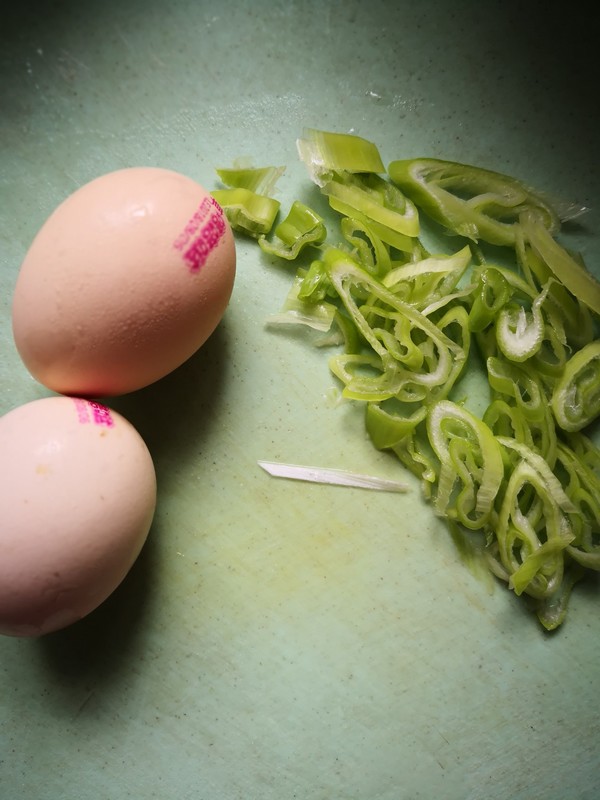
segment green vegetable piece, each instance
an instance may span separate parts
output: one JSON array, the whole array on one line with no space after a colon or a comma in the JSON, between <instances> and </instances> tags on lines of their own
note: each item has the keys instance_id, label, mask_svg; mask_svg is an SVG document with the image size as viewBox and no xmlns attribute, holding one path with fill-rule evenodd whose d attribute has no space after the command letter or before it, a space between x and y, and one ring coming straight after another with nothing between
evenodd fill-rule
<instances>
[{"instance_id":1,"label":"green vegetable piece","mask_svg":"<svg viewBox=\"0 0 600 800\"><path fill-rule=\"evenodd\" d=\"M568 604L574 585L584 577L585 571L579 564L568 564L565 568L561 583L555 590L550 597L542 598L538 602L536 610L536 614L540 622L545 629L549 631L555 630L564 622L567 612ZM566 547L568 552L570 547Z\"/></svg>"},{"instance_id":2,"label":"green vegetable piece","mask_svg":"<svg viewBox=\"0 0 600 800\"><path fill-rule=\"evenodd\" d=\"M340 250L331 248L325 252L324 260L333 286L358 330L370 348L370 352L334 357L329 366L345 385L343 393L347 398L377 401L392 397L408 402L445 394L458 369L464 364L466 354L462 346L453 341L433 322L416 309L400 299ZM359 307L355 294L356 290L372 296L372 301Z\"/></svg>"},{"instance_id":3,"label":"green vegetable piece","mask_svg":"<svg viewBox=\"0 0 600 800\"><path fill-rule=\"evenodd\" d=\"M512 290L509 283L500 270L493 267L488 267L479 271L476 277L472 294L472 302L469 314L470 327L472 332L480 332L489 326L496 318L498 314L512 296Z\"/></svg>"},{"instance_id":4,"label":"green vegetable piece","mask_svg":"<svg viewBox=\"0 0 600 800\"><path fill-rule=\"evenodd\" d=\"M510 574L509 585L518 594L525 592L533 597L542 598L550 597L560 589L564 572L564 552L574 538L568 514L578 513L576 509L543 457L526 446L504 437L498 437L497 442L515 455L515 464L510 474L495 527L501 561Z\"/></svg>"},{"instance_id":5,"label":"green vegetable piece","mask_svg":"<svg viewBox=\"0 0 600 800\"><path fill-rule=\"evenodd\" d=\"M528 277L531 286L536 289L548 286L547 319L562 343L578 349L592 340L594 327L593 312L584 301L570 292L540 255L524 238L524 234L522 230L517 242L516 252L518 265ZM568 281L573 281L573 263L561 261L565 251L557 253L557 262L562 265L556 268L563 273ZM574 273L581 273L584 265L575 263ZM524 229L531 234L529 223L524 219ZM584 280L594 285L592 276L588 275ZM537 233L543 236L543 232L538 229Z\"/></svg>"},{"instance_id":6,"label":"green vegetable piece","mask_svg":"<svg viewBox=\"0 0 600 800\"><path fill-rule=\"evenodd\" d=\"M422 422L427 416L427 407L423 405L419 406L408 415L389 411L377 403L368 403L366 407L366 429L376 449L390 449L396 446L407 436L413 433L418 424Z\"/></svg>"},{"instance_id":7,"label":"green vegetable piece","mask_svg":"<svg viewBox=\"0 0 600 800\"><path fill-rule=\"evenodd\" d=\"M531 307L531 311L527 311L523 305L513 303L504 305L499 312L496 324L496 339L500 350L510 361L523 362L535 355L541 348L545 332L545 321L540 308L547 298L548 286L534 300Z\"/></svg>"},{"instance_id":8,"label":"green vegetable piece","mask_svg":"<svg viewBox=\"0 0 600 800\"><path fill-rule=\"evenodd\" d=\"M366 173L385 173L385 168L375 144L356 135L335 133L308 128L303 131L303 138L299 138L296 143L299 155L307 167L312 180L319 185L323 185L333 172Z\"/></svg>"},{"instance_id":9,"label":"green vegetable piece","mask_svg":"<svg viewBox=\"0 0 600 800\"><path fill-rule=\"evenodd\" d=\"M299 294L303 279L303 275L297 274L279 313L270 316L268 320L269 324L302 324L319 331L326 332L330 330L337 312L336 305L323 301L308 301L301 298Z\"/></svg>"},{"instance_id":10,"label":"green vegetable piece","mask_svg":"<svg viewBox=\"0 0 600 800\"><path fill-rule=\"evenodd\" d=\"M407 235L380 223L372 219L367 215L358 210L351 205L342 201L337 197L329 194L328 199L330 207L338 213L355 220L366 226L386 244L391 246L404 253L411 254L421 252L422 247L418 239L415 237Z\"/></svg>"},{"instance_id":11,"label":"green vegetable piece","mask_svg":"<svg viewBox=\"0 0 600 800\"><path fill-rule=\"evenodd\" d=\"M493 356L487 359L488 382L495 393L515 406L516 412L522 419L515 426L521 430L521 424L526 426L526 435L518 437L520 441L537 450L552 468L556 455L557 439L554 418L548 402L543 383L537 374L528 369L526 365L521 365L507 361L502 358Z\"/></svg>"},{"instance_id":12,"label":"green vegetable piece","mask_svg":"<svg viewBox=\"0 0 600 800\"><path fill-rule=\"evenodd\" d=\"M327 232L323 219L309 207L299 201L294 201L285 219L274 228L274 236L277 241L270 241L264 236L259 237L258 244L265 253L289 260L295 259L302 250L309 244L318 245L325 241Z\"/></svg>"},{"instance_id":13,"label":"green vegetable piece","mask_svg":"<svg viewBox=\"0 0 600 800\"><path fill-rule=\"evenodd\" d=\"M217 170L227 189L212 193L236 229L255 237L263 251L291 260L310 244L320 249L318 259L298 268L282 310L268 319L269 323L300 323L318 332L314 344L344 349L329 359L330 370L343 384L342 397L365 404L365 428L375 448L392 452L420 481L424 497L446 521L455 540L472 542L492 573L518 594L528 595L542 627L552 631L563 623L573 586L590 570L600 572L600 449L582 430L600 415L600 285L580 260L555 240L560 224L555 206L514 178L473 166L435 159L394 160L386 176L376 145L359 137L309 129L296 144L312 179L339 215L343 243L330 246L323 218L298 201L268 239L280 206L269 195L284 168ZM481 418L450 397L469 394L457 383L469 358L473 336L486 366L491 399ZM420 214L473 241L453 254L429 254L420 239ZM511 247L514 264L489 263L483 243Z\"/></svg>"},{"instance_id":14,"label":"green vegetable piece","mask_svg":"<svg viewBox=\"0 0 600 800\"><path fill-rule=\"evenodd\" d=\"M210 193L223 209L232 228L237 231L242 232L255 238L269 233L273 225L280 207L279 201L254 192L248 189L240 187L229 189L215 190Z\"/></svg>"},{"instance_id":15,"label":"green vegetable piece","mask_svg":"<svg viewBox=\"0 0 600 800\"><path fill-rule=\"evenodd\" d=\"M545 408L546 403L543 388L537 377L524 368L513 363L508 362L501 358L492 356L486 361L489 384L498 394L507 396L514 400L518 408L528 422L538 422L544 418Z\"/></svg>"},{"instance_id":16,"label":"green vegetable piece","mask_svg":"<svg viewBox=\"0 0 600 800\"><path fill-rule=\"evenodd\" d=\"M547 265L563 285L579 300L597 314L600 314L600 282L581 264L577 261L554 239L550 233L531 213L523 214L523 228L525 236L539 256Z\"/></svg>"},{"instance_id":17,"label":"green vegetable piece","mask_svg":"<svg viewBox=\"0 0 600 800\"><path fill-rule=\"evenodd\" d=\"M567 361L562 376L557 383L552 394L551 406L557 423L564 431L579 431L595 419L600 413L600 340L595 340L577 352Z\"/></svg>"},{"instance_id":18,"label":"green vegetable piece","mask_svg":"<svg viewBox=\"0 0 600 800\"><path fill-rule=\"evenodd\" d=\"M519 442L533 446L533 442L529 426L523 415L516 406L509 404L504 398L496 398L490 404L485 411L482 417L482 421L488 426L495 436L503 436L512 438Z\"/></svg>"},{"instance_id":19,"label":"green vegetable piece","mask_svg":"<svg viewBox=\"0 0 600 800\"><path fill-rule=\"evenodd\" d=\"M441 225L458 234L473 240L514 247L521 214L526 211L546 229L552 233L557 232L560 225L559 217L548 203L518 180L503 174L470 165L430 158L393 161L388 168L388 173L392 181L426 213Z\"/></svg>"},{"instance_id":20,"label":"green vegetable piece","mask_svg":"<svg viewBox=\"0 0 600 800\"><path fill-rule=\"evenodd\" d=\"M581 565L600 572L600 544L597 539L600 532L600 476L568 445L562 442L558 446L557 459L555 473L560 476L564 491L578 510L578 514L572 516L572 524L574 539L567 549L570 556ZM587 444L596 450L595 446L588 440Z\"/></svg>"},{"instance_id":21,"label":"green vegetable piece","mask_svg":"<svg viewBox=\"0 0 600 800\"><path fill-rule=\"evenodd\" d=\"M321 190L326 196L334 198L346 207L365 216L369 220L408 237L418 237L420 230L418 212L413 202L407 198L392 184L376 175L370 175L364 178L356 176L348 176L334 177L323 185Z\"/></svg>"},{"instance_id":22,"label":"green vegetable piece","mask_svg":"<svg viewBox=\"0 0 600 800\"><path fill-rule=\"evenodd\" d=\"M355 218L343 217L341 221L341 230L344 237L354 249L359 263L372 274L381 279L390 271L391 263L389 249L380 237L375 233L371 224L360 221Z\"/></svg>"},{"instance_id":23,"label":"green vegetable piece","mask_svg":"<svg viewBox=\"0 0 600 800\"><path fill-rule=\"evenodd\" d=\"M285 171L284 165L279 167L267 166L269 167L251 168L225 168L215 169L224 185L233 188L244 188L256 193L269 196L273 191L277 181Z\"/></svg>"},{"instance_id":24,"label":"green vegetable piece","mask_svg":"<svg viewBox=\"0 0 600 800\"><path fill-rule=\"evenodd\" d=\"M451 255L438 255L414 261L394 268L383 278L384 285L409 303L422 309L443 298L447 297L455 288L471 263L471 252L468 246Z\"/></svg>"},{"instance_id":25,"label":"green vegetable piece","mask_svg":"<svg viewBox=\"0 0 600 800\"><path fill-rule=\"evenodd\" d=\"M489 522L494 509L494 501L499 490L504 476L504 468L500 446L489 428L479 419L466 409L449 400L442 400L432 406L427 418L427 430L430 443L440 462L437 492L434 502L436 512L457 521L472 530L481 529Z\"/></svg>"},{"instance_id":26,"label":"green vegetable piece","mask_svg":"<svg viewBox=\"0 0 600 800\"><path fill-rule=\"evenodd\" d=\"M302 301L319 302L325 299L329 295L336 295L332 290L331 283L324 260L315 260L311 264L308 270L301 272L302 278L298 292L298 296Z\"/></svg>"}]
</instances>

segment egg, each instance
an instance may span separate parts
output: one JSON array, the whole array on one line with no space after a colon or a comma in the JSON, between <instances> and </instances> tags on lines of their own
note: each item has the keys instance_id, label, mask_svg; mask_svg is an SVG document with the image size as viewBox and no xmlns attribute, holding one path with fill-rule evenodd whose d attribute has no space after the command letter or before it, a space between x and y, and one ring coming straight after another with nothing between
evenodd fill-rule
<instances>
[{"instance_id":1,"label":"egg","mask_svg":"<svg viewBox=\"0 0 600 800\"><path fill-rule=\"evenodd\" d=\"M86 616L106 599L125 578L147 539L156 507L156 476L150 452L139 433L122 415L97 402L68 396L49 396L13 408L0 419L0 633L13 636L37 636L63 628Z\"/></svg>"},{"instance_id":2,"label":"egg","mask_svg":"<svg viewBox=\"0 0 600 800\"><path fill-rule=\"evenodd\" d=\"M236 254L232 230L221 207L199 183L177 172L159 167L130 167L105 174L80 187L57 207L35 236L20 267L13 292L12 323L15 346L31 376L56 393L101 398L128 393L148 385L165 376L191 357L216 329L229 303L235 278Z\"/></svg>"}]
</instances>

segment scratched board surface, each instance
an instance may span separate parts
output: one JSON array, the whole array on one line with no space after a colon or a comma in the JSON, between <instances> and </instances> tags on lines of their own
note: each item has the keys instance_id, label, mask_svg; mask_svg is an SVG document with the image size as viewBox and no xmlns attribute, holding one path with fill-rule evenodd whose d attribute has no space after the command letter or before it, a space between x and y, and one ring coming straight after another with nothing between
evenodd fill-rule
<instances>
[{"instance_id":1,"label":"scratched board surface","mask_svg":"<svg viewBox=\"0 0 600 800\"><path fill-rule=\"evenodd\" d=\"M100 609L69 629L38 639L0 639L0 796L16 800L167 799L188 800L355 800L595 798L600 790L599 597L594 584L575 593L564 629L549 637L512 594L470 570L400 464L369 446L360 408L332 403L334 383L323 351L265 326L265 319L281 307L292 273L239 240L237 285L222 324L197 355L159 383L112 402L144 435L157 467L159 504L147 545L124 583ZM244 2L22 0L0 19L0 412L49 393L27 374L14 349L10 321L11 295L19 266L35 232L58 203L81 184L109 170L132 165L168 166L216 189L215 169L239 158L288 167L277 188L281 204L313 196L294 144L305 126L357 133L376 142L385 161L423 155L470 161L517 175L547 192L590 207L574 240L598 275L600 231L595 80L590 26L548 3L277 0ZM310 464L409 480L405 496L274 480L256 466L258 458Z\"/></svg>"}]
</instances>

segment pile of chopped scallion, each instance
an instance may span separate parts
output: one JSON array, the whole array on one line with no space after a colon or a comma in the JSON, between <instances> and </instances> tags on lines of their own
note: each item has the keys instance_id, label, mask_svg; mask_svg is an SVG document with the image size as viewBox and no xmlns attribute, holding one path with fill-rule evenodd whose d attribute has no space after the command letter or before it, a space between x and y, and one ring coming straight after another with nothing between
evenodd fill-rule
<instances>
[{"instance_id":1,"label":"pile of chopped scallion","mask_svg":"<svg viewBox=\"0 0 600 800\"><path fill-rule=\"evenodd\" d=\"M518 595L527 595L545 629L553 630L564 621L572 587L590 571L600 571L600 452L588 430L600 412L600 286L578 255L566 250L556 239L564 219L545 198L511 177L474 166L429 158L393 161L386 171L376 145L357 136L308 129L296 145L312 179L339 217L338 239L332 241L323 218L304 203L294 201L286 217L276 224L281 205L271 194L283 167L216 170L225 188L213 191L234 229L255 237L264 253L298 263L289 294L276 319L311 326L339 344L328 365L341 384L343 398L364 403L366 428L375 447L391 451L420 480L425 497L456 533L479 540L491 571ZM460 389L460 379L473 357L485 365L489 386L489 403L482 414L474 413ZM424 235L424 223L449 233L450 252L428 252Z\"/></svg>"}]
</instances>

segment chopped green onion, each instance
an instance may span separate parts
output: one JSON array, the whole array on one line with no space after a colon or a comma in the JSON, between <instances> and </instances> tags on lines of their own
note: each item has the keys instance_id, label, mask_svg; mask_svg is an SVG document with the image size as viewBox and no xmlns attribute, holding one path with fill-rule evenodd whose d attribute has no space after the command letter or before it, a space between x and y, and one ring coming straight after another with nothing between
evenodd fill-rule
<instances>
[{"instance_id":1,"label":"chopped green onion","mask_svg":"<svg viewBox=\"0 0 600 800\"><path fill-rule=\"evenodd\" d=\"M281 310L276 314L270 315L266 321L270 324L301 324L322 332L328 332L331 328L337 313L336 305L324 301L318 302L302 300L298 295L303 282L303 277L297 274Z\"/></svg>"},{"instance_id":2,"label":"chopped green onion","mask_svg":"<svg viewBox=\"0 0 600 800\"><path fill-rule=\"evenodd\" d=\"M295 259L308 244L317 245L325 241L327 231L322 218L309 207L299 201L294 201L285 219L275 227L274 232L275 241L269 241L264 235L259 237L258 242L262 250L268 254L291 260Z\"/></svg>"},{"instance_id":3,"label":"chopped green onion","mask_svg":"<svg viewBox=\"0 0 600 800\"><path fill-rule=\"evenodd\" d=\"M390 449L398 445L405 437L414 432L416 428L425 418L427 414L427 406L420 405L408 415L404 415L386 410L381 404L370 402L366 408L366 429L376 449Z\"/></svg>"},{"instance_id":4,"label":"chopped green onion","mask_svg":"<svg viewBox=\"0 0 600 800\"><path fill-rule=\"evenodd\" d=\"M443 400L432 406L427 419L427 430L430 443L440 462L437 493L434 502L437 513L458 521L470 529L480 529L489 521L493 512L494 502L504 475L504 469L500 447L497 440L486 425L466 409L448 400Z\"/></svg>"},{"instance_id":5,"label":"chopped green onion","mask_svg":"<svg viewBox=\"0 0 600 800\"><path fill-rule=\"evenodd\" d=\"M535 355L540 349L544 338L545 328L545 322L541 311L541 307L546 298L548 290L546 287L535 300L529 313L521 304L506 304L499 312L496 323L496 337L499 348L506 358L518 362L523 362Z\"/></svg>"},{"instance_id":6,"label":"chopped green onion","mask_svg":"<svg viewBox=\"0 0 600 800\"><path fill-rule=\"evenodd\" d=\"M235 230L257 238L270 232L280 207L280 202L274 199L254 192L248 189L240 187L231 189L213 190L211 194L221 207L226 215L231 227Z\"/></svg>"},{"instance_id":7,"label":"chopped green onion","mask_svg":"<svg viewBox=\"0 0 600 800\"><path fill-rule=\"evenodd\" d=\"M317 185L321 185L329 179L329 175L334 172L365 173L384 173L385 169L377 148L373 143L356 135L335 133L308 128L304 130L303 137L297 140L297 148L300 157L307 167L312 179Z\"/></svg>"},{"instance_id":8,"label":"chopped green onion","mask_svg":"<svg viewBox=\"0 0 600 800\"><path fill-rule=\"evenodd\" d=\"M450 339L439 327L411 305L404 302L342 252L331 247L324 255L331 282L346 310L369 347L369 352L334 357L330 363L332 369L345 385L343 395L349 398L376 401L392 397L408 401L432 391L445 396L458 368L462 367L466 358L463 347ZM369 293L377 302L360 306L356 290ZM414 337L423 340L416 343Z\"/></svg>"},{"instance_id":9,"label":"chopped green onion","mask_svg":"<svg viewBox=\"0 0 600 800\"><path fill-rule=\"evenodd\" d=\"M341 230L344 237L355 250L357 260L372 274L381 279L391 270L391 262L389 248L373 229L372 223L360 221L355 218L343 217L341 221Z\"/></svg>"},{"instance_id":10,"label":"chopped green onion","mask_svg":"<svg viewBox=\"0 0 600 800\"><path fill-rule=\"evenodd\" d=\"M558 425L565 431L578 431L587 425L600 414L600 340L595 340L573 355L566 364L562 375L555 387L552 396L552 409Z\"/></svg>"},{"instance_id":11,"label":"chopped green onion","mask_svg":"<svg viewBox=\"0 0 600 800\"><path fill-rule=\"evenodd\" d=\"M495 321L496 317L510 299L512 294L510 285L500 269L489 267L479 270L474 283L471 306L469 312L470 327L472 332L481 332Z\"/></svg>"},{"instance_id":12,"label":"chopped green onion","mask_svg":"<svg viewBox=\"0 0 600 800\"><path fill-rule=\"evenodd\" d=\"M351 218L367 226L385 243L403 252L408 253L419 252L420 245L417 239L376 221L350 204L344 202L333 194L328 195L329 204L331 208L341 214Z\"/></svg>"},{"instance_id":13,"label":"chopped green onion","mask_svg":"<svg viewBox=\"0 0 600 800\"><path fill-rule=\"evenodd\" d=\"M437 255L403 264L393 269L383 278L383 282L386 287L395 292L402 287L403 297L407 302L422 309L436 300L447 297L449 293L453 291L471 263L471 252L469 247L465 247L453 255Z\"/></svg>"},{"instance_id":14,"label":"chopped green onion","mask_svg":"<svg viewBox=\"0 0 600 800\"><path fill-rule=\"evenodd\" d=\"M259 194L268 196L272 194L277 181L285 171L285 167L281 166L279 167L267 166L269 167L251 168L221 168L216 171L224 185L233 188L243 188Z\"/></svg>"},{"instance_id":15,"label":"chopped green onion","mask_svg":"<svg viewBox=\"0 0 600 800\"><path fill-rule=\"evenodd\" d=\"M567 514L576 510L541 457L524 446L500 436L498 441L504 447L509 447L520 457L510 474L496 522L496 533L501 561L510 574L509 584L518 595L525 591L533 597L544 598L552 596L560 587L564 571L564 551L574 538Z\"/></svg>"},{"instance_id":16,"label":"chopped green onion","mask_svg":"<svg viewBox=\"0 0 600 800\"><path fill-rule=\"evenodd\" d=\"M600 285L582 263L554 240L565 213L519 181L496 172L437 159L392 161L386 175L376 146L362 138L309 129L297 147L313 181L338 215L340 240L328 239L324 221L302 204L296 204L268 242L256 221L248 223L247 205L238 228L257 236L261 249L289 261L310 243L320 250L309 266L298 266L283 308L267 322L302 324L319 332L313 343L341 348L329 360L330 371L342 384L341 398L364 404L366 431L376 449L390 451L420 482L423 496L446 521L456 542L467 535L493 574L517 594L527 594L544 629L553 630L564 622L572 589L590 570L600 572L600 449L584 431L600 414ZM470 407L469 384L460 383L475 342L490 392L487 408L477 415ZM472 241L450 253L430 253L421 239L421 215L426 215L449 231ZM339 471L277 464L272 470L302 480L361 483ZM221 174L221 178L239 185L231 191L262 191L274 173ZM491 249L499 263L488 261L488 243L505 249Z\"/></svg>"},{"instance_id":17,"label":"chopped green onion","mask_svg":"<svg viewBox=\"0 0 600 800\"><path fill-rule=\"evenodd\" d=\"M322 185L322 192L329 197L333 197L345 206L363 215L368 219L405 236L414 237L419 236L419 216L414 203L406 198L396 187L378 176L372 176L368 179L351 176L342 179L335 178Z\"/></svg>"},{"instance_id":18,"label":"chopped green onion","mask_svg":"<svg viewBox=\"0 0 600 800\"><path fill-rule=\"evenodd\" d=\"M481 240L493 244L514 246L521 213L527 211L547 229L552 233L558 230L560 222L552 207L540 196L515 179L500 173L469 165L429 158L419 158L408 160L397 160L389 164L388 172L393 182L434 220L452 231L475 241Z\"/></svg>"},{"instance_id":19,"label":"chopped green onion","mask_svg":"<svg viewBox=\"0 0 600 800\"><path fill-rule=\"evenodd\" d=\"M573 295L596 313L600 315L600 284L590 272L570 255L531 214L524 214L522 223L525 235L538 255L547 265L561 282Z\"/></svg>"}]
</instances>

